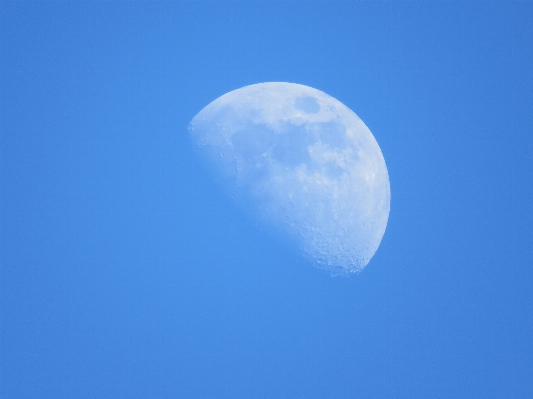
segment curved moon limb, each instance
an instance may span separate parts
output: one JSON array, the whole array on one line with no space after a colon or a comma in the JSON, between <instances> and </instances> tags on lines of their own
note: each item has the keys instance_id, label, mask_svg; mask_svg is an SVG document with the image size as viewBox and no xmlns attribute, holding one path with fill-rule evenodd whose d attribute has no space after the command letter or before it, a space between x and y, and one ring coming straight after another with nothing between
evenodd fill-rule
<instances>
[{"instance_id":1,"label":"curved moon limb","mask_svg":"<svg viewBox=\"0 0 533 399\"><path fill-rule=\"evenodd\" d=\"M194 117L189 126L189 131L198 151L214 168L234 193L241 197L245 196L262 218L277 226L297 239L304 252L320 266L334 273L359 272L366 266L378 248L386 228L390 207L390 186L386 165L379 146L371 132L356 114L336 99L320 91L307 86L292 83L270 82L247 86L225 94L209 104Z\"/></svg>"}]
</instances>

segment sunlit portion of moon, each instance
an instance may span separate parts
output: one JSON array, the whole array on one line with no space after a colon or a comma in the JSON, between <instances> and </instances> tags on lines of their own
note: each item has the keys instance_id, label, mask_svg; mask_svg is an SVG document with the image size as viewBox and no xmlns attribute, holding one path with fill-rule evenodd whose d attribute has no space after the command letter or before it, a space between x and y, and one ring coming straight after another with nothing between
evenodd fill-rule
<instances>
[{"instance_id":1,"label":"sunlit portion of moon","mask_svg":"<svg viewBox=\"0 0 533 399\"><path fill-rule=\"evenodd\" d=\"M194 143L199 151L219 173L239 198L246 197L262 219L269 221L297 239L303 251L319 265L335 273L358 272L366 266L376 251L384 234L388 220L390 203L390 188L387 170L380 148L371 132L356 114L336 99L318 90L299 84L272 82L247 86L223 95L202 109L192 120L189 129Z\"/></svg>"}]
</instances>

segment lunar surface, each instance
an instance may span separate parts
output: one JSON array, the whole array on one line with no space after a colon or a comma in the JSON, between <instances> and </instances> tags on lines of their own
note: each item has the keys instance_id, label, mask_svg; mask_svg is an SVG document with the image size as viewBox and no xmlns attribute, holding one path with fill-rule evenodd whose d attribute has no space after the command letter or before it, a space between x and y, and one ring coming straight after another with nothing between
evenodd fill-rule
<instances>
[{"instance_id":1,"label":"lunar surface","mask_svg":"<svg viewBox=\"0 0 533 399\"><path fill-rule=\"evenodd\" d=\"M253 208L260 218L273 224L296 240L305 254L320 267L327 269L333 274L359 272L366 266L378 248L386 228L390 206L390 187L386 165L378 144L369 129L355 113L333 97L310 87L292 83L270 82L247 86L225 94L209 104L196 115L190 123L189 130L197 150L219 175L235 196Z\"/></svg>"}]
</instances>

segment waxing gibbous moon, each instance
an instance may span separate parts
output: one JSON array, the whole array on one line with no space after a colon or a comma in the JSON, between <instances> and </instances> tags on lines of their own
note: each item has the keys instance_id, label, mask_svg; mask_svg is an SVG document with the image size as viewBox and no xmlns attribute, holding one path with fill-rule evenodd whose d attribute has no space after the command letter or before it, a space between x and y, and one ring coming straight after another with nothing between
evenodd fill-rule
<instances>
[{"instance_id":1,"label":"waxing gibbous moon","mask_svg":"<svg viewBox=\"0 0 533 399\"><path fill-rule=\"evenodd\" d=\"M246 86L223 95L206 106L191 121L189 131L197 150L236 196L253 208L258 216L293 237L305 254L319 265L335 274L361 271L368 263L378 248L386 229L390 206L390 185L386 165L379 146L371 132L358 116L341 102L319 90L299 84L276 82L270 82Z\"/></svg>"}]
</instances>

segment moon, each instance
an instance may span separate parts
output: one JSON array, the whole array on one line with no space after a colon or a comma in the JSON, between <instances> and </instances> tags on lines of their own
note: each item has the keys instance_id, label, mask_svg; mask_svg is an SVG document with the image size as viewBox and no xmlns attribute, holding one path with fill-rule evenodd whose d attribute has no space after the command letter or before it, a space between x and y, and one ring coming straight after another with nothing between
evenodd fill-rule
<instances>
[{"instance_id":1,"label":"moon","mask_svg":"<svg viewBox=\"0 0 533 399\"><path fill-rule=\"evenodd\" d=\"M341 102L319 90L304 85L281 82L269 82L246 86L223 95L206 106L190 122L189 131L196 149L240 202L245 203L262 219L293 238L305 256L313 260L316 265L335 274L359 272L365 268L379 247L387 225L390 208L390 185L386 164L379 146L371 132L359 117Z\"/></svg>"}]
</instances>

